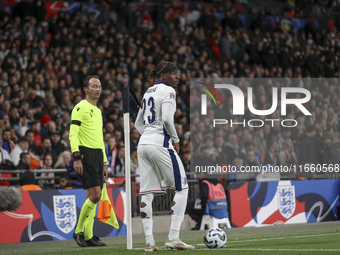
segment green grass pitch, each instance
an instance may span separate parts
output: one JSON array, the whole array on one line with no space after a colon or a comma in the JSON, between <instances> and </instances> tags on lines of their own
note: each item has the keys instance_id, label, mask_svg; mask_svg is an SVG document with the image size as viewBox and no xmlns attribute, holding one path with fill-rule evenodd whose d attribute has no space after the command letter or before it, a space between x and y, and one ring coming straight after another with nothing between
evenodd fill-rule
<instances>
[{"instance_id":1,"label":"green grass pitch","mask_svg":"<svg viewBox=\"0 0 340 255\"><path fill-rule=\"evenodd\" d=\"M159 234L155 235L155 240L160 250L155 253L159 255L175 253L179 252L189 254L225 254L246 255L268 254L272 255L287 254L307 254L340 254L340 222L328 222L324 223L318 223L291 225L287 225L253 228L241 228L225 229L228 239L226 246L221 249L207 249L203 242L203 238L205 231L200 231L182 232L180 236L183 241L195 246L196 250L190 251L177 251L167 250L164 245L167 234ZM144 236L133 236L133 250L126 250L126 237L106 238L102 238L109 246L98 248L81 248L77 246L73 240L61 241L39 242L15 244L4 244L0 245L0 255L27 254L89 254L93 255L114 254L147 254L144 250Z\"/></svg>"}]
</instances>

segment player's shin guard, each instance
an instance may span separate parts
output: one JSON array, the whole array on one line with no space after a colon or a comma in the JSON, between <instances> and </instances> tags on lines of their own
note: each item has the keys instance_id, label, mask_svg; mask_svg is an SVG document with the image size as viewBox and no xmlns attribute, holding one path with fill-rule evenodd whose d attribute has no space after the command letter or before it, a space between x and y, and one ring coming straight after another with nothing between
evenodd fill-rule
<instances>
[{"instance_id":1,"label":"player's shin guard","mask_svg":"<svg viewBox=\"0 0 340 255\"><path fill-rule=\"evenodd\" d=\"M85 240L90 240L93 236L93 231L94 219L96 211L97 204L95 204L95 205L88 217L88 218L85 223L85 230L84 237L85 235Z\"/></svg>"},{"instance_id":2,"label":"player's shin guard","mask_svg":"<svg viewBox=\"0 0 340 255\"><path fill-rule=\"evenodd\" d=\"M140 210L142 221L142 223L146 239L146 243L149 244L153 245L154 243L153 232L152 205L152 203L154 196L153 194L144 194L146 195L142 195L141 199Z\"/></svg>"},{"instance_id":3,"label":"player's shin guard","mask_svg":"<svg viewBox=\"0 0 340 255\"><path fill-rule=\"evenodd\" d=\"M94 207L97 206L88 198L87 198L82 207L79 217L78 223L76 228L75 233L84 232L85 224Z\"/></svg>"},{"instance_id":4,"label":"player's shin guard","mask_svg":"<svg viewBox=\"0 0 340 255\"><path fill-rule=\"evenodd\" d=\"M182 222L184 218L184 214L186 209L188 193L188 189L184 189L186 190L178 191L176 192L174 197L172 206L171 208L172 212L170 229L169 236L168 235L169 240L174 240L178 238L181 225Z\"/></svg>"}]
</instances>

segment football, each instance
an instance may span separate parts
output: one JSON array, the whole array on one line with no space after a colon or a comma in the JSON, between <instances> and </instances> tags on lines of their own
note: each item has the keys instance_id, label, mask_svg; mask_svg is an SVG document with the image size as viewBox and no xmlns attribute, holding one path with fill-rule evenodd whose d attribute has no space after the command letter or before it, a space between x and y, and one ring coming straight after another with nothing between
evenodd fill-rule
<instances>
[{"instance_id":1,"label":"football","mask_svg":"<svg viewBox=\"0 0 340 255\"><path fill-rule=\"evenodd\" d=\"M227 241L227 236L225 232L222 229L218 228L212 228L206 231L204 238L204 242L207 247L212 249L213 248L223 248L225 245Z\"/></svg>"}]
</instances>

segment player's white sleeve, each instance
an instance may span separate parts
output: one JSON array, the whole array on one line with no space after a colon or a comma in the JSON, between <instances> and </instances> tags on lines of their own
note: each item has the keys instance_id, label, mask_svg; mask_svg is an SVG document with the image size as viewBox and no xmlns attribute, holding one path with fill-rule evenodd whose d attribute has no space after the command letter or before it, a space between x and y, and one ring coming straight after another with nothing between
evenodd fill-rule
<instances>
[{"instance_id":1,"label":"player's white sleeve","mask_svg":"<svg viewBox=\"0 0 340 255\"><path fill-rule=\"evenodd\" d=\"M135 123L135 127L141 135L144 133L143 117L143 113L142 109L140 109L137 116Z\"/></svg>"},{"instance_id":2,"label":"player's white sleeve","mask_svg":"<svg viewBox=\"0 0 340 255\"><path fill-rule=\"evenodd\" d=\"M178 143L179 141L175 127L173 118L174 114L174 109L173 104L168 101L167 102L163 102L162 107L162 119L165 127L171 138L173 142Z\"/></svg>"}]
</instances>

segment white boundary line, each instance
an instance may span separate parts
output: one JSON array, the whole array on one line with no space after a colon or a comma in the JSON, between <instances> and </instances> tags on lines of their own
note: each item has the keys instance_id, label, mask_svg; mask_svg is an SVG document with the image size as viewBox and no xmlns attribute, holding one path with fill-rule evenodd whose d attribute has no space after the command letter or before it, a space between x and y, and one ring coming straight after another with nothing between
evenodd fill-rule
<instances>
[{"instance_id":1,"label":"white boundary line","mask_svg":"<svg viewBox=\"0 0 340 255\"><path fill-rule=\"evenodd\" d=\"M299 238L314 237L325 236L340 235L340 233L324 233L326 234L321 234L307 235L289 236L279 237L267 238L257 239L239 240L231 241L227 241L227 243L237 243L250 242L263 241L276 240L280 240L294 238ZM204 244L197 244L200 245L206 245Z\"/></svg>"},{"instance_id":2,"label":"white boundary line","mask_svg":"<svg viewBox=\"0 0 340 255\"><path fill-rule=\"evenodd\" d=\"M340 252L340 249L283 249L285 248L279 249L274 249L267 248L269 249L259 248L232 248L224 247L223 250L244 251L295 251L326 252ZM325 236L340 235L340 233L327 233L323 234L305 235L294 236L278 237L271 238L253 239L252 239L236 241L228 241L227 244L230 243L235 243L252 242L261 241L280 240L294 238L301 238L314 237ZM197 249L194 250L218 250L220 249L199 248ZM144 250L144 248L133 248L133 250ZM205 244L196 244L196 246L205 246ZM165 246L157 246L161 249L165 248Z\"/></svg>"},{"instance_id":3,"label":"white boundary line","mask_svg":"<svg viewBox=\"0 0 340 255\"><path fill-rule=\"evenodd\" d=\"M294 238L298 238L315 237L326 236L339 235L340 233L325 233L327 234L323 234L305 235L290 236L282 237L275 237L271 238L255 239L244 240L236 241L231 241L228 243L237 243L248 242L261 241L274 240L278 240Z\"/></svg>"},{"instance_id":4,"label":"white boundary line","mask_svg":"<svg viewBox=\"0 0 340 255\"><path fill-rule=\"evenodd\" d=\"M227 250L242 251L299 251L316 252L340 252L340 249L274 249L254 248L248 248L250 249L244 248L226 248Z\"/></svg>"},{"instance_id":5,"label":"white boundary line","mask_svg":"<svg viewBox=\"0 0 340 255\"><path fill-rule=\"evenodd\" d=\"M219 250L230 251L289 251L308 252L340 252L340 249L275 249L265 248L267 249L261 248L229 248L225 247L221 249L218 249L200 248L194 250L202 251L200 250L208 250L215 251Z\"/></svg>"},{"instance_id":6,"label":"white boundary line","mask_svg":"<svg viewBox=\"0 0 340 255\"><path fill-rule=\"evenodd\" d=\"M261 248L231 248L225 247L221 249L197 248L194 250L209 250L213 251L220 250L241 251L292 251L317 252L340 252L340 249L275 249L265 248L267 249ZM134 248L131 250L143 250L146 248ZM165 250L165 246L161 247L160 248L159 246L160 250Z\"/></svg>"}]
</instances>

